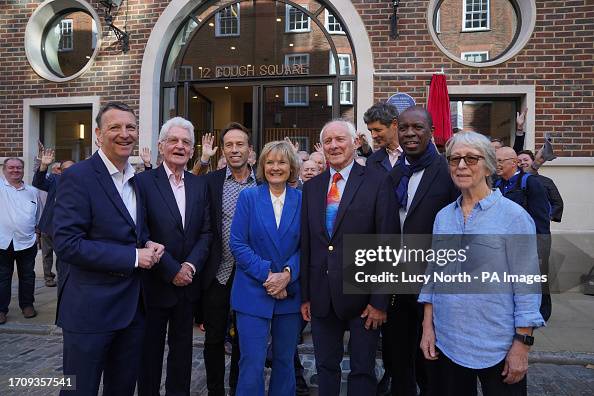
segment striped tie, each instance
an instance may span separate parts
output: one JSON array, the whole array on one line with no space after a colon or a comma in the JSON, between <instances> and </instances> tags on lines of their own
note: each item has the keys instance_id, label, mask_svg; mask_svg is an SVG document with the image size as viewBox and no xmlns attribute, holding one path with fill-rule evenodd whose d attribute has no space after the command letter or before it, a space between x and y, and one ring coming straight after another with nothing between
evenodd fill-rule
<instances>
[{"instance_id":1,"label":"striped tie","mask_svg":"<svg viewBox=\"0 0 594 396\"><path fill-rule=\"evenodd\" d=\"M333 176L331 186L327 196L326 219L326 226L330 237L333 233L333 229L340 202L340 192L336 183L343 178L340 173L336 172Z\"/></svg>"}]
</instances>

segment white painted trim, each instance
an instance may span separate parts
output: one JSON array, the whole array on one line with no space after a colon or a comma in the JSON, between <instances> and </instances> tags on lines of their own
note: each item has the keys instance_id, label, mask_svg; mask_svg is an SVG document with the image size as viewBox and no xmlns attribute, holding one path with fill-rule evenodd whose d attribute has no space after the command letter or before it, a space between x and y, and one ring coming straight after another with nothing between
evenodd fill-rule
<instances>
[{"instance_id":1,"label":"white painted trim","mask_svg":"<svg viewBox=\"0 0 594 396\"><path fill-rule=\"evenodd\" d=\"M467 60L464 58L468 55L481 55L485 54L486 56L486 61L488 61L489 57L489 52L487 51L470 51L468 52L461 52L460 58L464 60Z\"/></svg>"},{"instance_id":2,"label":"white painted trim","mask_svg":"<svg viewBox=\"0 0 594 396\"><path fill-rule=\"evenodd\" d=\"M241 30L240 7L240 3L230 4L227 8L237 5L237 33L230 33L228 34L220 32L221 24L220 17L220 11L216 13L215 18L215 37L239 37Z\"/></svg>"},{"instance_id":3,"label":"white painted trim","mask_svg":"<svg viewBox=\"0 0 594 396\"><path fill-rule=\"evenodd\" d=\"M466 28L466 23L467 21L466 16L467 0L463 0L462 13L462 22L461 31L464 32L468 32L485 31L490 30L490 2L491 1L487 0L487 26L485 27L473 28Z\"/></svg>"},{"instance_id":4,"label":"white painted trim","mask_svg":"<svg viewBox=\"0 0 594 396\"><path fill-rule=\"evenodd\" d=\"M24 179L30 184L33 174L33 163L37 153L37 142L40 137L40 109L45 108L51 108L68 107L80 105L88 106L92 106L92 124L91 133L94 134L97 126L95 120L100 108L100 96L82 96L78 97L58 97L36 98L28 98L23 100L23 154L22 158L25 163L25 170ZM92 141L92 152L96 152L95 140L93 136Z\"/></svg>"},{"instance_id":5,"label":"white painted trim","mask_svg":"<svg viewBox=\"0 0 594 396\"><path fill-rule=\"evenodd\" d=\"M531 38L536 22L536 16L537 12L535 0L516 0L518 5L519 11L521 15L522 24L518 27L520 30L517 39L510 49L502 56L492 61L477 63L465 61L458 56L452 53L441 43L433 26L433 18L436 7L440 0L429 0L426 19L428 30L435 45L448 57L458 63L467 66L480 68L494 66L507 61L521 51Z\"/></svg>"},{"instance_id":6,"label":"white painted trim","mask_svg":"<svg viewBox=\"0 0 594 396\"><path fill-rule=\"evenodd\" d=\"M140 147L150 147L153 153L153 162L156 158L156 144L159 128L160 78L168 44L174 39L175 31L192 10L201 3L195 0L172 0L156 22L146 45L141 68L140 87L139 129L140 130L139 143ZM358 130L367 131L362 115L366 110L373 105L374 95L374 66L372 50L366 28L358 12L350 0L329 0L336 10L344 24L343 28L347 28L353 44L353 49L356 55L357 87L357 104L359 117L356 121Z\"/></svg>"},{"instance_id":7,"label":"white painted trim","mask_svg":"<svg viewBox=\"0 0 594 396\"><path fill-rule=\"evenodd\" d=\"M285 33L296 33L311 32L311 27L312 21L308 15L303 13L300 9L289 4L285 4ZM290 29L290 12L292 9L305 15L307 19L307 28L303 29ZM298 4L302 7L308 11L308 4Z\"/></svg>"},{"instance_id":8,"label":"white painted trim","mask_svg":"<svg viewBox=\"0 0 594 396\"><path fill-rule=\"evenodd\" d=\"M447 87L449 95L460 95L471 96L479 98L483 97L488 98L503 96L509 97L514 96L522 98L522 108L528 108L526 119L525 130L526 135L524 144L525 148L534 151L535 147L535 85L452 85Z\"/></svg>"},{"instance_id":9,"label":"white painted trim","mask_svg":"<svg viewBox=\"0 0 594 396\"><path fill-rule=\"evenodd\" d=\"M554 160L545 162L542 168L555 167L594 167L594 157L559 157Z\"/></svg>"}]
</instances>

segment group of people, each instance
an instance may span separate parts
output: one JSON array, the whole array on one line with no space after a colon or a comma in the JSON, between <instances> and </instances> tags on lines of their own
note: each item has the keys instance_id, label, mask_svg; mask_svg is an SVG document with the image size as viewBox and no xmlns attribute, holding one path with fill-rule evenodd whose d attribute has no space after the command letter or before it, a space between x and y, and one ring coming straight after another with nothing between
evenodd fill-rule
<instances>
[{"instance_id":1,"label":"group of people","mask_svg":"<svg viewBox=\"0 0 594 396\"><path fill-rule=\"evenodd\" d=\"M78 164L62 164L64 172L54 179L44 176L53 153L47 152L35 177L48 190L53 207L48 233L58 258L59 299L56 324L63 329L63 374L76 376L77 395L97 394L102 377L104 394L159 394L165 342L168 348L165 388L168 394L190 394L194 310L199 305L204 333L204 361L209 395L225 395L225 340L229 326L234 328L238 342L233 344L229 382L231 394L252 396L265 394L264 368L268 359L272 368L268 394L283 396L300 393L297 342L306 324L310 321L320 396L340 394L345 331L349 331L348 395L391 395L431 395L475 395L477 377L485 395L526 395L527 354L533 341L532 332L550 316L550 304L541 306L541 295L510 292L500 296L438 293L427 284L419 295L345 294L343 288L344 237L353 234L419 234L550 235L549 220L560 221L562 208L553 208L538 176L523 177L529 161L507 146L496 149L486 136L473 132L459 132L450 139L442 156L432 142L433 124L429 112L417 105L400 112L388 103L376 103L363 115L374 142L363 144L354 124L340 118L323 125L316 151L309 155L287 140L266 143L257 161L250 161L250 132L234 121L220 132L220 145L225 164L209 170L217 149L212 135L203 135L201 156L190 173L186 168L195 151L194 125L180 116L166 121L159 132L158 148L162 163L154 169L145 161L146 171L137 174L129 161L138 140L137 120L133 109L121 102L108 102L96 117L98 152ZM6 321L14 259L19 271L19 302L23 311L33 307L31 279L21 275L22 261L36 253L34 229L41 215L35 192L22 182L23 161L7 159L0 198L11 205L0 213L1 226L10 225L13 235L0 234L0 313ZM520 258L528 270L540 271L549 254L540 242L523 250ZM492 250L499 262L508 262L515 246L501 242ZM378 386L375 369L380 336L384 374Z\"/></svg>"}]
</instances>

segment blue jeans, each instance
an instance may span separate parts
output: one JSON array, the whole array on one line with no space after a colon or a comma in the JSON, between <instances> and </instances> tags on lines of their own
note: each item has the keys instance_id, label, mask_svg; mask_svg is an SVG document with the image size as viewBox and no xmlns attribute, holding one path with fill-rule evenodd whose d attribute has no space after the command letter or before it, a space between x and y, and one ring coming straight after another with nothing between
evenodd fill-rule
<instances>
[{"instance_id":1,"label":"blue jeans","mask_svg":"<svg viewBox=\"0 0 594 396\"><path fill-rule=\"evenodd\" d=\"M264 369L269 333L272 337L272 370L269 387L269 396L283 396L295 394L294 356L298 337L301 327L301 316L297 313L274 315L271 319L258 317L236 311L241 354L239 364L239 377L235 396L263 396L265 391L264 382Z\"/></svg>"},{"instance_id":2,"label":"blue jeans","mask_svg":"<svg viewBox=\"0 0 594 396\"><path fill-rule=\"evenodd\" d=\"M19 289L18 293L19 305L21 309L34 305L35 274L34 269L37 250L36 244L26 249L15 252L12 241L6 250L0 249L0 312L7 313L11 297L12 278L14 270L14 262L16 261L19 284Z\"/></svg>"}]
</instances>

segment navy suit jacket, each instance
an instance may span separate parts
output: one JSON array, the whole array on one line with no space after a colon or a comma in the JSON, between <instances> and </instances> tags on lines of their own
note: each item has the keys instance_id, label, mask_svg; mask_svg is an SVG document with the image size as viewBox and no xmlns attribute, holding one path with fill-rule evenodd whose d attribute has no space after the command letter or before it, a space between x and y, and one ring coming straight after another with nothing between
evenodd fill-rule
<instances>
[{"instance_id":1,"label":"navy suit jacket","mask_svg":"<svg viewBox=\"0 0 594 396\"><path fill-rule=\"evenodd\" d=\"M375 170L385 174L392 170L392 166L390 162L388 154L385 147L383 147L378 150L374 152L371 156L367 158L366 165L369 169Z\"/></svg>"},{"instance_id":2,"label":"navy suit jacket","mask_svg":"<svg viewBox=\"0 0 594 396\"><path fill-rule=\"evenodd\" d=\"M377 294L343 295L343 236L347 234L375 234L384 233L388 230L385 223L386 213L389 209L385 198L389 192L384 189L386 176L361 166L355 162L348 178L339 206L332 237L329 237L325 223L326 201L331 172L327 170L304 184L301 218L301 290L303 302L311 302L311 314L317 317L325 317L332 308L338 317L343 320L348 320L361 314L368 303L384 312L387 308L389 296Z\"/></svg>"},{"instance_id":3,"label":"navy suit jacket","mask_svg":"<svg viewBox=\"0 0 594 396\"><path fill-rule=\"evenodd\" d=\"M270 318L275 314L296 313L300 311L301 299L300 289L298 281L300 272L299 260L301 192L291 187L286 186L286 194L279 227L277 227L268 184L262 184L256 187L247 189L241 192L237 204L230 235L230 248L236 260L236 270L231 295L231 305L234 310L259 317ZM287 288L288 298L277 300L268 295L263 285L271 271L275 273L282 272L285 266L289 266L291 273L291 279Z\"/></svg>"},{"instance_id":4,"label":"navy suit jacket","mask_svg":"<svg viewBox=\"0 0 594 396\"><path fill-rule=\"evenodd\" d=\"M141 295L141 270L134 267L137 247L143 247L146 241L143 237L142 226L144 222L138 191L136 191L137 205L137 219L135 224L128 212L99 154L95 153L91 158L76 164L66 170L61 177L57 192L54 216L54 245L57 255L70 268L58 300L57 324L65 330L80 333L95 333L113 331L125 328L131 323L138 309Z\"/></svg>"},{"instance_id":5,"label":"navy suit jacket","mask_svg":"<svg viewBox=\"0 0 594 396\"><path fill-rule=\"evenodd\" d=\"M160 261L149 271L143 271L144 289L148 306L171 307L184 297L193 302L198 299L200 291L200 275L207 259L211 240L209 198L206 182L203 177L198 177L188 172L184 172L184 183L186 203L185 214L185 228L168 178L162 165L155 169L142 172L135 177L136 182L142 200L148 232L148 239L164 245L165 252ZM179 271L183 262L188 262L194 265L196 272L193 282L189 286L181 287L173 285L172 280Z\"/></svg>"},{"instance_id":6,"label":"navy suit jacket","mask_svg":"<svg viewBox=\"0 0 594 396\"><path fill-rule=\"evenodd\" d=\"M210 199L210 217L212 237L212 242L207 262L202 272L200 281L202 290L206 290L209 286L215 277L222 260L222 195L226 172L226 168L208 173L204 177L208 186L208 192Z\"/></svg>"},{"instance_id":7,"label":"navy suit jacket","mask_svg":"<svg viewBox=\"0 0 594 396\"><path fill-rule=\"evenodd\" d=\"M46 201L38 226L40 231L51 236L53 232L53 217L56 194L57 186L60 175L51 174L47 177L47 170L43 171L37 170L34 175L32 185L37 188L48 193Z\"/></svg>"}]
</instances>

